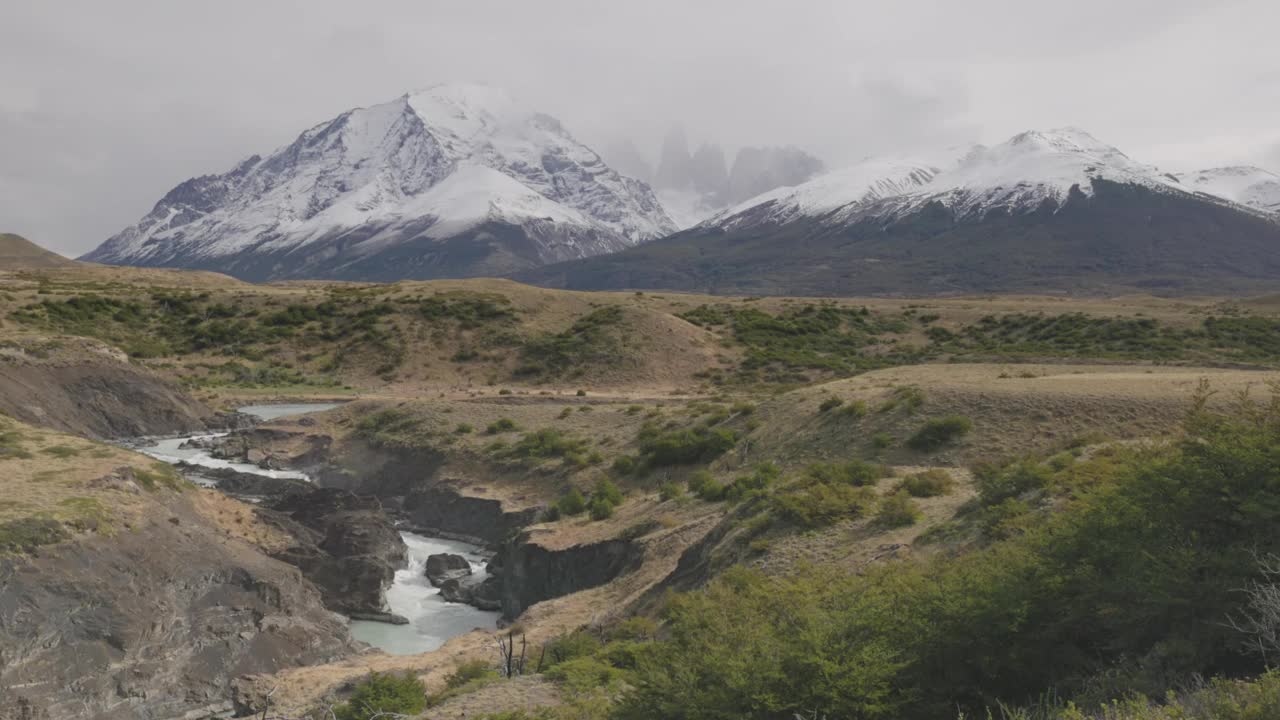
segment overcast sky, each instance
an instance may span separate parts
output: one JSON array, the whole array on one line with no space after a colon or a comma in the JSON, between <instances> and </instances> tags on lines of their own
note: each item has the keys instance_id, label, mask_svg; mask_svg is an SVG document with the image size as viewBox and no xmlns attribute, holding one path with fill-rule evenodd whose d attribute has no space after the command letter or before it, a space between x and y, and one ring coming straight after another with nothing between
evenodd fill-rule
<instances>
[{"instance_id":1,"label":"overcast sky","mask_svg":"<svg viewBox=\"0 0 1280 720\"><path fill-rule=\"evenodd\" d=\"M878 153L963 141L997 142L1023 129L1079 125L1138 159L1175 171L1225 164L1254 163L1280 172L1280 3L1275 0L1017 0L918 1L596 0L345 0L189 2L185 0L6 0L0 8L0 231L15 231L65 254L80 254L141 217L171 187L190 176L227 170L240 158L288 143L300 131L353 107L386 101L418 87L459 79L503 86L526 105L552 113L590 145L625 136L652 154L663 132L679 121L694 142L713 139L730 150L744 144L796 144L836 166Z\"/></svg>"}]
</instances>

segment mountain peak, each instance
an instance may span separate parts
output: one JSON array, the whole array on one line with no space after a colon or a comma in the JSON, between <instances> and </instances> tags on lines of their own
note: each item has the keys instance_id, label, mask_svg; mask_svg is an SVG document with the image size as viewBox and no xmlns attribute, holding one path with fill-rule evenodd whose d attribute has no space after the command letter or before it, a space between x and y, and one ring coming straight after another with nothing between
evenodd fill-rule
<instances>
[{"instance_id":1,"label":"mountain peak","mask_svg":"<svg viewBox=\"0 0 1280 720\"><path fill-rule=\"evenodd\" d=\"M189 179L165 196L147 216L85 257L105 262L196 267L225 271L250 279L282 277L358 277L352 265L395 251L398 261L378 264L365 277L437 277L500 272L485 259L496 253L494 262L536 264L612 251L667 234L675 229L648 186L610 169L595 151L574 139L554 118L521 107L502 89L470 83L452 83L416 90L388 103L352 110L303 132L295 142L260 161L242 163L228 173ZM479 239L470 255L459 245L449 246L450 261L439 258L441 240L484 231L484 227L501 227L507 242L521 246L498 249L491 240Z\"/></svg>"}]
</instances>

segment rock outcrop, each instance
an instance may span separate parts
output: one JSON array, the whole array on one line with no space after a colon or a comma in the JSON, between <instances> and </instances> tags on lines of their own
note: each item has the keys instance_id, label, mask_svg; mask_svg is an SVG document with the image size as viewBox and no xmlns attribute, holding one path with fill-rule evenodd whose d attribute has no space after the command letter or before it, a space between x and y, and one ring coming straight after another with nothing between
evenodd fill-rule
<instances>
[{"instance_id":1,"label":"rock outcrop","mask_svg":"<svg viewBox=\"0 0 1280 720\"><path fill-rule=\"evenodd\" d=\"M438 484L413 490L404 498L402 513L414 527L423 528L435 534L467 540L477 541L481 544L496 544L506 539L518 530L534 522L542 509L537 507L508 512L499 500L469 496L448 485Z\"/></svg>"},{"instance_id":2,"label":"rock outcrop","mask_svg":"<svg viewBox=\"0 0 1280 720\"><path fill-rule=\"evenodd\" d=\"M426 559L424 573L431 585L435 587L441 587L444 582L452 580L459 580L472 574L471 564L463 556L449 553L432 554Z\"/></svg>"},{"instance_id":3,"label":"rock outcrop","mask_svg":"<svg viewBox=\"0 0 1280 720\"><path fill-rule=\"evenodd\" d=\"M390 615L385 599L385 591L393 583L395 571L407 563L407 549L400 535L376 498L356 495L344 490L318 488L309 493L285 496L271 507L259 509L259 516L268 523L286 532L294 540L290 547L274 554L276 558L293 565L320 588L326 607L349 616L400 622L400 618Z\"/></svg>"},{"instance_id":4,"label":"rock outcrop","mask_svg":"<svg viewBox=\"0 0 1280 720\"><path fill-rule=\"evenodd\" d=\"M0 559L0 708L61 720L159 720L227 709L232 679L244 674L274 671L296 665L329 662L355 651L342 619L324 608L319 593L298 571L219 531L194 510L188 494L173 497L145 524L109 537L93 536L62 544L35 557Z\"/></svg>"},{"instance_id":5,"label":"rock outcrop","mask_svg":"<svg viewBox=\"0 0 1280 720\"><path fill-rule=\"evenodd\" d=\"M501 610L505 618L514 619L528 607L538 602L605 584L616 577L639 567L643 559L643 550L634 542L622 538L552 550L529 541L526 536L504 543L496 562L500 567L501 589Z\"/></svg>"}]
</instances>

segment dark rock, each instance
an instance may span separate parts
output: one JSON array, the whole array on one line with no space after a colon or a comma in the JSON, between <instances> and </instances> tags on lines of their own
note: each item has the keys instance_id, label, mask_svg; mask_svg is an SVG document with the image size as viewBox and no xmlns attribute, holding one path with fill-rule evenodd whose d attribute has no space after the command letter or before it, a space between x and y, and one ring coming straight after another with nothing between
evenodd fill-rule
<instances>
[{"instance_id":1,"label":"dark rock","mask_svg":"<svg viewBox=\"0 0 1280 720\"><path fill-rule=\"evenodd\" d=\"M244 497L283 499L289 496L311 494L316 488L304 480L288 478L275 478L253 473L243 472L230 468L213 468L185 463L176 464L177 469L185 475L197 476L213 481L218 489L228 494Z\"/></svg>"},{"instance_id":2,"label":"dark rock","mask_svg":"<svg viewBox=\"0 0 1280 720\"><path fill-rule=\"evenodd\" d=\"M342 620L322 606L319 592L294 569L239 542L231 542L190 505L187 495L176 495L164 505L151 508L162 517L178 517L181 523L148 522L132 530L59 545L58 551L35 558L0 557L0 717L68 719L125 720L188 717L199 709L225 706L234 679L245 674L275 672L288 667L334 661L357 650Z\"/></svg>"},{"instance_id":3,"label":"dark rock","mask_svg":"<svg viewBox=\"0 0 1280 720\"><path fill-rule=\"evenodd\" d=\"M481 610L492 611L500 611L502 607L502 580L498 577L489 577L480 583L471 587L469 603Z\"/></svg>"},{"instance_id":4,"label":"dark rock","mask_svg":"<svg viewBox=\"0 0 1280 720\"><path fill-rule=\"evenodd\" d=\"M407 546L376 498L356 495L343 490L315 488L310 492L284 496L269 508L259 509L259 517L287 533L295 540L290 547L274 556L297 567L321 589L327 607L340 613L388 613L384 592L393 583L395 571L407 563Z\"/></svg>"},{"instance_id":5,"label":"dark rock","mask_svg":"<svg viewBox=\"0 0 1280 720\"><path fill-rule=\"evenodd\" d=\"M434 533L466 539L482 544L501 542L515 531L534 522L543 508L535 507L513 512L505 510L501 502L495 499L465 496L449 485L435 485L430 487L414 489L406 495L402 508L403 513L413 526L430 530Z\"/></svg>"},{"instance_id":6,"label":"dark rock","mask_svg":"<svg viewBox=\"0 0 1280 720\"><path fill-rule=\"evenodd\" d=\"M472 574L472 567L465 557L455 554L443 553L430 555L427 559L425 565L425 575L433 586L438 587L446 580L459 579Z\"/></svg>"},{"instance_id":7,"label":"dark rock","mask_svg":"<svg viewBox=\"0 0 1280 720\"><path fill-rule=\"evenodd\" d=\"M479 609L489 611L497 611L502 608L501 595L502 586L500 578L492 577L481 580L471 577L459 579L449 579L440 585L440 594L445 601L472 605Z\"/></svg>"},{"instance_id":8,"label":"dark rock","mask_svg":"<svg viewBox=\"0 0 1280 720\"><path fill-rule=\"evenodd\" d=\"M604 584L618 576L639 567L643 559L643 549L631 540L617 539L553 550L530 542L523 536L503 544L498 560L501 567L501 607L504 618L511 620L535 603Z\"/></svg>"},{"instance_id":9,"label":"dark rock","mask_svg":"<svg viewBox=\"0 0 1280 720\"><path fill-rule=\"evenodd\" d=\"M229 431L243 430L254 427L259 421L255 416L236 411L220 412L206 419L206 423L210 429Z\"/></svg>"},{"instance_id":10,"label":"dark rock","mask_svg":"<svg viewBox=\"0 0 1280 720\"><path fill-rule=\"evenodd\" d=\"M406 625L410 623L410 620L404 616L388 612L377 612L355 611L347 615L354 620L361 620L386 623L396 625Z\"/></svg>"}]
</instances>

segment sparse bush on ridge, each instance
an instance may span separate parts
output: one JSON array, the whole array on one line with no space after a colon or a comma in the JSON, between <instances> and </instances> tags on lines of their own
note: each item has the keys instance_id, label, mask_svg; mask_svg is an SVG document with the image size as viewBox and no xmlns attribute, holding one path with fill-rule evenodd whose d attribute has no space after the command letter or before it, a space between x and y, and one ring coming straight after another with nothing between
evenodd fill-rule
<instances>
[{"instance_id":1,"label":"sparse bush on ridge","mask_svg":"<svg viewBox=\"0 0 1280 720\"><path fill-rule=\"evenodd\" d=\"M907 440L907 445L914 450L925 452L936 450L967 434L972 428L972 421L966 417L953 415L930 419L914 434Z\"/></svg>"}]
</instances>

